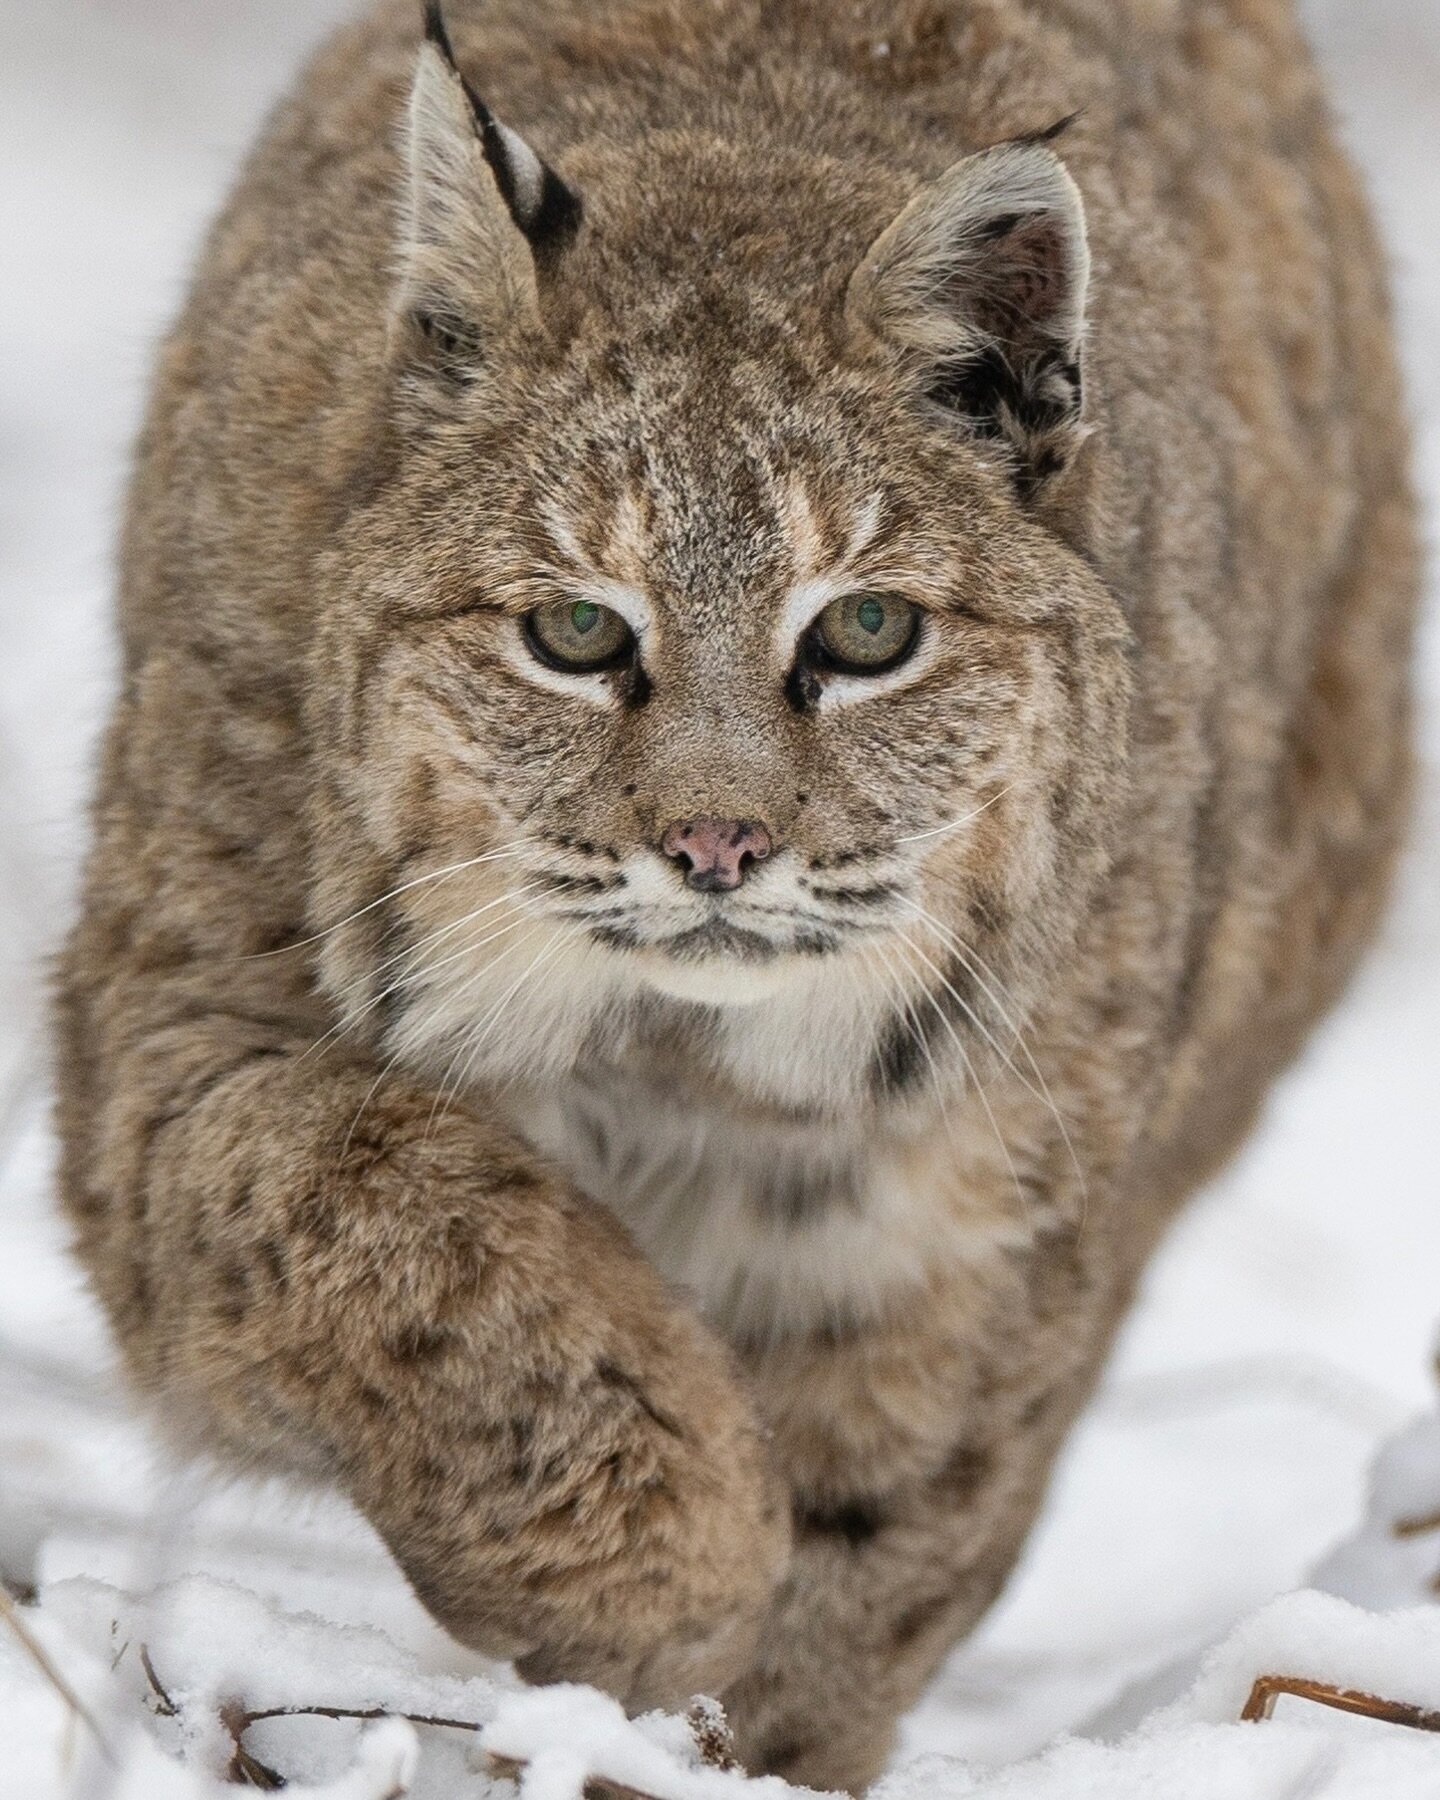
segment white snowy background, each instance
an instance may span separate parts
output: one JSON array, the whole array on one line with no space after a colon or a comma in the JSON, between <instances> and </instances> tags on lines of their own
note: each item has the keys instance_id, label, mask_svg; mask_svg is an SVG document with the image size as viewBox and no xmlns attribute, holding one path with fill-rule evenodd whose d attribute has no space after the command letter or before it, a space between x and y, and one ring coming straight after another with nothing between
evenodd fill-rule
<instances>
[{"instance_id":1,"label":"white snowy background","mask_svg":"<svg viewBox=\"0 0 1440 1800\"><path fill-rule=\"evenodd\" d=\"M236 1482L166 1463L113 1384L104 1336L51 1211L42 967L70 905L90 759L110 680L109 565L122 473L154 341L177 304L198 236L268 103L344 0L0 0L0 1575L41 1599L0 1624L0 1800L204 1794L229 1755L217 1707L318 1703L489 1721L488 1748L531 1763L529 1793L568 1800L587 1768L677 1800L723 1800L737 1779L697 1768L682 1726L653 1720L639 1736L590 1695L524 1696L431 1627L365 1526L336 1500ZM1431 1353L1440 1303L1440 639L1432 603L1421 660L1425 770L1413 848L1382 943L1348 998L1277 1092L1250 1148L1181 1220L1155 1265L1097 1398L1066 1453L1043 1522L1006 1597L908 1723L887 1799L1160 1794L1180 1800L1440 1796L1440 1737L1286 1701L1266 1724L1233 1724L1253 1675L1277 1668L1440 1709L1440 1529L1396 1536L1392 1524L1440 1510L1440 1439ZM1349 140L1367 170L1392 245L1425 494L1440 503L1440 7L1436 0L1305 0ZM248 1747L334 1799L488 1792L482 1757L463 1733L308 1721L254 1727ZM1365 1529L1367 1478L1380 1446L1429 1412L1390 1452ZM1374 1609L1418 1609L1377 1618L1303 1589L1309 1583ZM179 1717L170 1718L138 1659L142 1643ZM81 1712L39 1670L34 1651L48 1655ZM1201 1654L1239 1628L1195 1688Z\"/></svg>"}]
</instances>

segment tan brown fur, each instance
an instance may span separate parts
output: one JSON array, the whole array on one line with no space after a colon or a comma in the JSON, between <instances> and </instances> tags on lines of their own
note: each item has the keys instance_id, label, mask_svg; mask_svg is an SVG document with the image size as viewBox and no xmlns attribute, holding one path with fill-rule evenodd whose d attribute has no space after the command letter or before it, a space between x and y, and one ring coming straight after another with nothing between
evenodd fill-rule
<instances>
[{"instance_id":1,"label":"tan brown fur","mask_svg":"<svg viewBox=\"0 0 1440 1800\"><path fill-rule=\"evenodd\" d=\"M1380 256L1287 0L454 1L449 24L469 80L584 199L585 224L556 255L532 257L470 149L454 149L471 211L406 210L404 118L420 37L409 0L385 0L322 51L252 157L161 360L122 551L123 686L105 752L84 906L60 978L63 1198L134 1379L175 1433L241 1460L337 1482L372 1519L434 1614L464 1641L649 1705L723 1687L750 1766L858 1789L883 1765L896 1717L1000 1588L1154 1239L1177 1204L1232 1148L1371 930L1405 818L1415 535ZM1075 114L1053 149L1017 153L1049 195L1082 195L1090 255L1082 418L1006 413L988 435L938 421L920 389L990 301L983 250L948 271L957 340L882 283L882 232L961 159ZM733 902L784 945L755 967L597 941L582 914L619 906L634 933L695 907L652 848L668 821L699 813L764 819L778 850ZM787 705L777 619L825 571L910 593L929 621L917 663L863 692ZM526 670L515 620L537 600L586 582L644 597L654 694L643 705ZM423 337L413 311L437 297L474 312L475 342ZM1046 229L1014 240L1017 293L1055 278Z\"/></svg>"}]
</instances>

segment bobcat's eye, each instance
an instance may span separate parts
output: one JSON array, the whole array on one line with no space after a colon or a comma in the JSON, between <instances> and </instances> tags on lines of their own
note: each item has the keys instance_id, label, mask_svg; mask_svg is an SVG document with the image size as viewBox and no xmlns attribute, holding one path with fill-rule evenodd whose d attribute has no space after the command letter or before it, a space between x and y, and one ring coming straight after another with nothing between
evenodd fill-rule
<instances>
[{"instance_id":1,"label":"bobcat's eye","mask_svg":"<svg viewBox=\"0 0 1440 1800\"><path fill-rule=\"evenodd\" d=\"M524 627L527 644L537 659L551 667L572 672L592 672L617 666L628 659L635 645L631 628L616 610L585 600L565 600L538 607L525 616Z\"/></svg>"},{"instance_id":2,"label":"bobcat's eye","mask_svg":"<svg viewBox=\"0 0 1440 1800\"><path fill-rule=\"evenodd\" d=\"M813 627L816 641L828 660L841 671L858 674L878 674L895 666L911 654L919 634L920 610L902 596L864 591L836 599L820 613Z\"/></svg>"}]
</instances>

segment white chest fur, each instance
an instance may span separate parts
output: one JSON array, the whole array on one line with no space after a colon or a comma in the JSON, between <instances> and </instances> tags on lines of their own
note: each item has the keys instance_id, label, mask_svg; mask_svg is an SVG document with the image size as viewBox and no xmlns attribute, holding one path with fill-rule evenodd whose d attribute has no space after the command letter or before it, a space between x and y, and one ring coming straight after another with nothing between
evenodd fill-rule
<instances>
[{"instance_id":1,"label":"white chest fur","mask_svg":"<svg viewBox=\"0 0 1440 1800\"><path fill-rule=\"evenodd\" d=\"M732 1340L756 1344L828 1328L843 1330L894 1309L946 1264L985 1256L1018 1236L1016 1218L968 1205L955 1151L943 1128L907 1138L819 1125L760 1122L697 1108L649 1085L618 1076L604 1081L577 1081L517 1104L514 1116L527 1137L568 1171L582 1190L614 1211L664 1277L688 1292L704 1316Z\"/></svg>"}]
</instances>

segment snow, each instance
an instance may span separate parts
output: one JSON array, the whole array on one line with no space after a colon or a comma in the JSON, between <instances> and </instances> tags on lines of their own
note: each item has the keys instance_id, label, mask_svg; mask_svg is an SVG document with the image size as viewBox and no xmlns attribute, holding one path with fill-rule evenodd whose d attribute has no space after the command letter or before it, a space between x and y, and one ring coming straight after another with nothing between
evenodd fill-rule
<instances>
[{"instance_id":1,"label":"snow","mask_svg":"<svg viewBox=\"0 0 1440 1800\"><path fill-rule=\"evenodd\" d=\"M561 1685L510 1696L480 1735L481 1748L489 1756L525 1765L521 1788L522 1800L580 1800L585 1779L593 1776L667 1800L779 1800L798 1791L776 1778L747 1779L743 1774L703 1766L692 1739L677 1741L665 1729L667 1721L655 1716L631 1722L617 1702L584 1687Z\"/></svg>"},{"instance_id":2,"label":"snow","mask_svg":"<svg viewBox=\"0 0 1440 1800\"><path fill-rule=\"evenodd\" d=\"M1430 1415L1417 1421L1383 1449L1374 1469L1366 1518L1361 1528L1323 1560L1313 1578L1329 1592L1373 1606L1394 1608L1432 1602L1440 1597L1440 1417Z\"/></svg>"},{"instance_id":3,"label":"snow","mask_svg":"<svg viewBox=\"0 0 1440 1800\"><path fill-rule=\"evenodd\" d=\"M1112 1747L1076 1740L1062 1742L1044 1756L994 1775L977 1774L945 1759L929 1757L906 1776L892 1778L873 1791L876 1800L1013 1800L1213 1800L1428 1800L1435 1792L1436 1752L1424 1742L1339 1743L1297 1726L1239 1724L1220 1727L1189 1726Z\"/></svg>"},{"instance_id":4,"label":"snow","mask_svg":"<svg viewBox=\"0 0 1440 1800\"><path fill-rule=\"evenodd\" d=\"M233 1746L220 1725L218 1710L175 1710L171 1696L149 1691L150 1709L170 1732L146 1730L147 1713L126 1690L136 1684L115 1674L128 1655L134 1672L140 1667L129 1638L115 1654L85 1652L48 1602L42 1612L28 1607L20 1634L0 1631L0 1714L7 1742L0 1754L0 1795L6 1800L46 1800L63 1794L78 1800L220 1800L236 1791L225 1777ZM292 1781L286 1789L300 1800L389 1800L412 1789L419 1758L418 1737L408 1721L386 1718L362 1727L346 1767L334 1780ZM254 1617L230 1619L222 1607L211 1624L255 1624ZM278 1633L268 1628L255 1642L274 1641ZM219 1587L207 1600L226 1596Z\"/></svg>"},{"instance_id":5,"label":"snow","mask_svg":"<svg viewBox=\"0 0 1440 1800\"><path fill-rule=\"evenodd\" d=\"M519 1800L581 1800L592 1778L659 1800L796 1800L803 1790L708 1764L689 1722L656 1714L632 1722L613 1699L577 1685L525 1690L507 1673L461 1678L425 1673L380 1632L280 1610L231 1582L193 1576L137 1599L88 1578L58 1582L20 1613L26 1638L0 1634L0 1795L50 1800L123 1770L122 1793L198 1800L219 1794L240 1735L247 1754L284 1771L294 1793L377 1800L400 1794L502 1800L518 1775ZM1432 1797L1440 1783L1440 1746L1422 1730L1355 1719L1307 1701L1283 1718L1241 1723L1241 1712L1259 1674L1299 1677L1440 1712L1440 1607L1374 1613L1318 1591L1300 1591L1274 1600L1209 1653L1186 1694L1116 1742L1065 1736L1040 1755L996 1772L936 1754L915 1759L880 1783L874 1800L1080 1800L1081 1795L1136 1800L1161 1792L1175 1800L1274 1800ZM299 1708L299 1716L233 1727L237 1710L252 1715ZM1430 1475L1440 1474L1439 1420L1431 1429ZM412 1716L374 1723L363 1717L377 1709ZM701 1715L713 1735L714 1708Z\"/></svg>"},{"instance_id":6,"label":"snow","mask_svg":"<svg viewBox=\"0 0 1440 1800\"><path fill-rule=\"evenodd\" d=\"M1301 1591L1281 1597L1237 1628L1220 1648L1206 1655L1200 1676L1181 1702L1151 1718L1151 1731L1177 1718L1223 1724L1238 1718L1258 1674L1276 1672L1345 1689L1377 1694L1440 1714L1440 1609L1429 1607L1373 1613L1321 1592Z\"/></svg>"},{"instance_id":7,"label":"snow","mask_svg":"<svg viewBox=\"0 0 1440 1800\"><path fill-rule=\"evenodd\" d=\"M175 1466L129 1409L51 1208L40 969L67 912L92 745L114 667L106 622L109 548L123 463L155 334L176 302L198 234L271 93L345 1L14 0L0 11L0 308L0 1272L0 1574L40 1596L22 1620L101 1727L115 1766L0 1619L0 1800L213 1800L231 1747L219 1714L229 1703L407 1711L477 1723L487 1734L306 1716L254 1724L246 1748L298 1779L290 1793L374 1800L399 1792L513 1800L514 1785L486 1775L484 1752L520 1753L531 1800L568 1800L584 1773L643 1774L663 1800L722 1800L747 1784L699 1762L683 1720L626 1722L598 1695L522 1692L511 1673L459 1650L432 1625L363 1521L337 1499ZM1276 1094L1253 1144L1184 1217L1157 1259L1098 1396L1065 1453L1042 1523L1005 1598L911 1717L883 1800L1131 1800L1407 1800L1440 1793L1440 1737L1285 1699L1263 1724L1237 1721L1251 1680L1277 1670L1439 1706L1440 1420L1433 1412L1432 1338L1440 1312L1440 636L1432 603L1421 661L1423 773L1414 845L1382 943L1343 1006ZM1440 13L1431 0L1311 0L1306 8L1394 247L1425 494L1440 498ZM142 1643L179 1717L164 1716L138 1655Z\"/></svg>"}]
</instances>

